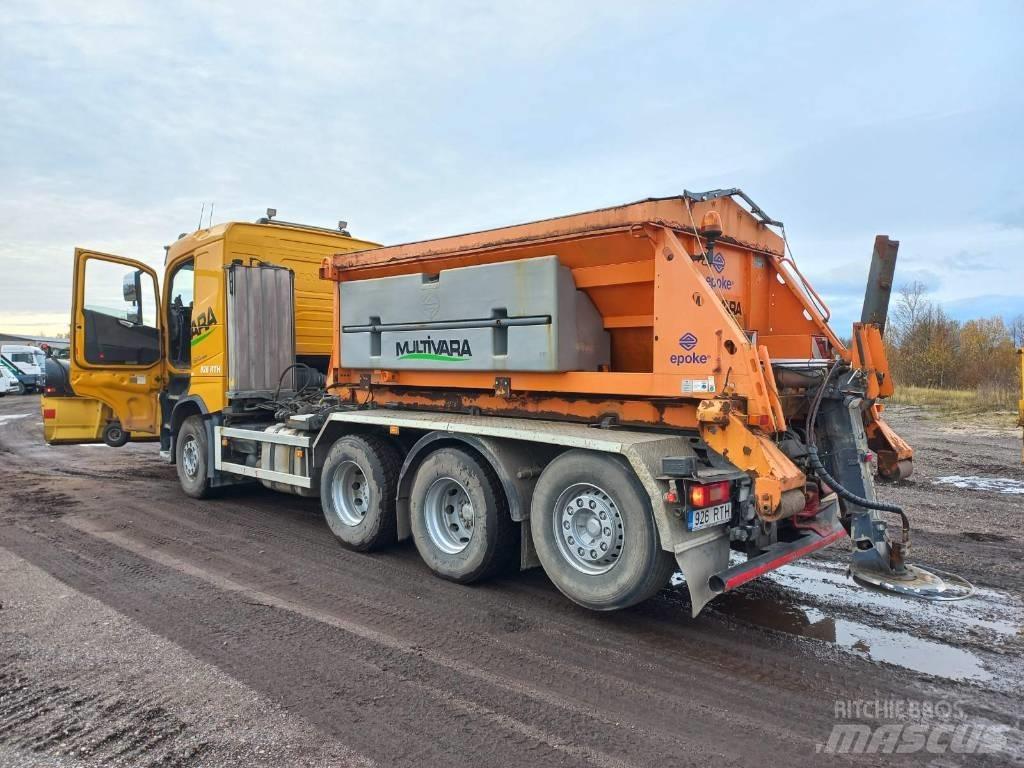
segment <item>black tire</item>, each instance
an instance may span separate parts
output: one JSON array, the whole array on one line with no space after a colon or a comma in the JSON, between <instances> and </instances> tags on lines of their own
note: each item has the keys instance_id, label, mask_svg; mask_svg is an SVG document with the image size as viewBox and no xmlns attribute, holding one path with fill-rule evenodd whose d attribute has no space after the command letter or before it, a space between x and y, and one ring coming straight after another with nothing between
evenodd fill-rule
<instances>
[{"instance_id":1,"label":"black tire","mask_svg":"<svg viewBox=\"0 0 1024 768\"><path fill-rule=\"evenodd\" d=\"M410 496L411 526L414 542L423 560L437 576L461 583L470 583L495 575L519 559L519 527L511 518L506 497L497 476L487 463L471 453L455 448L442 448L428 456L416 471Z\"/></svg>"},{"instance_id":2,"label":"black tire","mask_svg":"<svg viewBox=\"0 0 1024 768\"><path fill-rule=\"evenodd\" d=\"M648 495L628 463L620 457L586 450L570 450L553 460L543 471L534 490L530 521L532 539L540 562L551 581L570 600L588 609L606 611L622 609L646 600L667 585L676 565L672 553L662 550Z\"/></svg>"},{"instance_id":3,"label":"black tire","mask_svg":"<svg viewBox=\"0 0 1024 768\"><path fill-rule=\"evenodd\" d=\"M27 389L23 382L19 381L16 388L15 393L19 395L24 395L27 393Z\"/></svg>"},{"instance_id":4,"label":"black tire","mask_svg":"<svg viewBox=\"0 0 1024 768\"><path fill-rule=\"evenodd\" d=\"M175 457L177 473L182 490L189 496L198 499L207 498L212 490L208 475L209 447L205 424L200 416L194 415L185 419L179 430L175 444Z\"/></svg>"},{"instance_id":5,"label":"black tire","mask_svg":"<svg viewBox=\"0 0 1024 768\"><path fill-rule=\"evenodd\" d=\"M390 545L396 541L397 523L396 501L398 480L402 461L400 453L392 443L375 435L349 435L338 440L329 451L322 470L320 482L320 496L324 518L335 537L344 547L358 551L370 551Z\"/></svg>"},{"instance_id":6,"label":"black tire","mask_svg":"<svg viewBox=\"0 0 1024 768\"><path fill-rule=\"evenodd\" d=\"M108 424L103 431L102 439L105 444L111 447L122 447L129 441L130 433L123 429L120 423L116 421Z\"/></svg>"}]
</instances>

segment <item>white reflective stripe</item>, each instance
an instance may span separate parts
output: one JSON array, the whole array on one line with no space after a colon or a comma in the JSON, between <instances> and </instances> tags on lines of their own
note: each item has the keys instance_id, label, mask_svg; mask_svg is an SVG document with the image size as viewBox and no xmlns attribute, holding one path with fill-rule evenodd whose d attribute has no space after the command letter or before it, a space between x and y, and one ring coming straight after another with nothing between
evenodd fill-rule
<instances>
[{"instance_id":1,"label":"white reflective stripe","mask_svg":"<svg viewBox=\"0 0 1024 768\"><path fill-rule=\"evenodd\" d=\"M307 477L257 468L229 462L220 461L217 469L223 472L257 478L257 479L273 481L304 488L311 488L311 479Z\"/></svg>"},{"instance_id":2,"label":"white reflective stripe","mask_svg":"<svg viewBox=\"0 0 1024 768\"><path fill-rule=\"evenodd\" d=\"M225 427L214 427L215 437L224 437L249 440L260 442L301 447L309 447L312 439L307 436L270 433L264 431Z\"/></svg>"},{"instance_id":3,"label":"white reflective stripe","mask_svg":"<svg viewBox=\"0 0 1024 768\"><path fill-rule=\"evenodd\" d=\"M632 444L666 439L664 434L601 430L582 424L502 417L475 416L429 412L348 411L331 413L329 421L402 427L504 438L623 454L624 448Z\"/></svg>"}]
</instances>

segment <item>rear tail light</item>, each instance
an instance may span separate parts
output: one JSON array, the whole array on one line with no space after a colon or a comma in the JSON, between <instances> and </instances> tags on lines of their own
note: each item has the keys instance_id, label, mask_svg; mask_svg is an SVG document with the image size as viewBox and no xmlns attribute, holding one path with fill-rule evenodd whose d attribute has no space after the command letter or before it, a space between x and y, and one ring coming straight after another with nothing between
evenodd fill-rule
<instances>
[{"instance_id":1,"label":"rear tail light","mask_svg":"<svg viewBox=\"0 0 1024 768\"><path fill-rule=\"evenodd\" d=\"M44 420L50 420L56 418L56 410L53 408L48 408L43 410L43 416Z\"/></svg>"},{"instance_id":2,"label":"rear tail light","mask_svg":"<svg viewBox=\"0 0 1024 768\"><path fill-rule=\"evenodd\" d=\"M691 505L695 507L704 507L729 501L731 496L731 489L729 481L722 481L708 484L691 485L689 491L689 497Z\"/></svg>"}]
</instances>

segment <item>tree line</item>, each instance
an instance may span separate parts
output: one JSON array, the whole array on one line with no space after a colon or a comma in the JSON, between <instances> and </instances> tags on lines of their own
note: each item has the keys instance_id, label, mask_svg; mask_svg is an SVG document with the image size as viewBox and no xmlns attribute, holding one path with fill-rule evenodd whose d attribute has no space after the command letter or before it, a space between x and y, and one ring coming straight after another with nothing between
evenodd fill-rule
<instances>
[{"instance_id":1,"label":"tree line","mask_svg":"<svg viewBox=\"0 0 1024 768\"><path fill-rule=\"evenodd\" d=\"M888 316L885 337L890 368L897 384L949 389L999 389L1019 387L1019 368L1015 348L1024 347L1024 313L1008 322L999 316L975 319L961 322L949 317L940 305L929 298L925 284L914 282L905 285L900 289Z\"/></svg>"}]
</instances>

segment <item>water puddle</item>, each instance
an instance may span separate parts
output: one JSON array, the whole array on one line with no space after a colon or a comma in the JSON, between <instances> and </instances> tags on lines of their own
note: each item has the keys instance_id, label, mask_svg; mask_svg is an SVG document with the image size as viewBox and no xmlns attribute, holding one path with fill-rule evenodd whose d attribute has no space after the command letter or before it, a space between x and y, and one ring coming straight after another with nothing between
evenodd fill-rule
<instances>
[{"instance_id":1,"label":"water puddle","mask_svg":"<svg viewBox=\"0 0 1024 768\"><path fill-rule=\"evenodd\" d=\"M707 607L710 611L775 631L829 643L870 661L890 663L913 671L957 681L991 681L1001 674L991 671L986 662L995 660L997 668L1002 666L994 654L980 654L963 642L969 637L984 646L995 647L1015 641L1024 628L1024 604L1007 593L979 588L970 599L955 602L935 603L874 591L857 585L848 575L844 564L811 562L788 565L737 591L720 596ZM678 574L673 584L683 583Z\"/></svg>"},{"instance_id":2,"label":"water puddle","mask_svg":"<svg viewBox=\"0 0 1024 768\"><path fill-rule=\"evenodd\" d=\"M0 415L0 426L7 422L19 419L28 418L31 414L16 414L12 415Z\"/></svg>"},{"instance_id":3,"label":"water puddle","mask_svg":"<svg viewBox=\"0 0 1024 768\"><path fill-rule=\"evenodd\" d=\"M1024 494L1024 480L1005 478L977 476L965 476L954 475L936 478L932 483L951 485L958 488L972 490L988 491L1009 494Z\"/></svg>"},{"instance_id":4,"label":"water puddle","mask_svg":"<svg viewBox=\"0 0 1024 768\"><path fill-rule=\"evenodd\" d=\"M805 610L811 622L831 624L834 633L833 642L867 659L885 662L923 673L951 679L984 681L993 679L994 675L984 668L980 659L970 651L935 641L915 637L905 632L892 631L849 620L832 618L817 609L809 608Z\"/></svg>"},{"instance_id":5,"label":"water puddle","mask_svg":"<svg viewBox=\"0 0 1024 768\"><path fill-rule=\"evenodd\" d=\"M811 595L839 609L857 608L892 623L903 622L924 625L933 632L954 639L966 633L992 634L1006 638L1013 637L1024 628L1024 605L1006 593L979 587L968 600L951 602L934 602L877 591L857 584L849 575L845 563L793 563L766 575L767 579L796 591Z\"/></svg>"}]
</instances>

